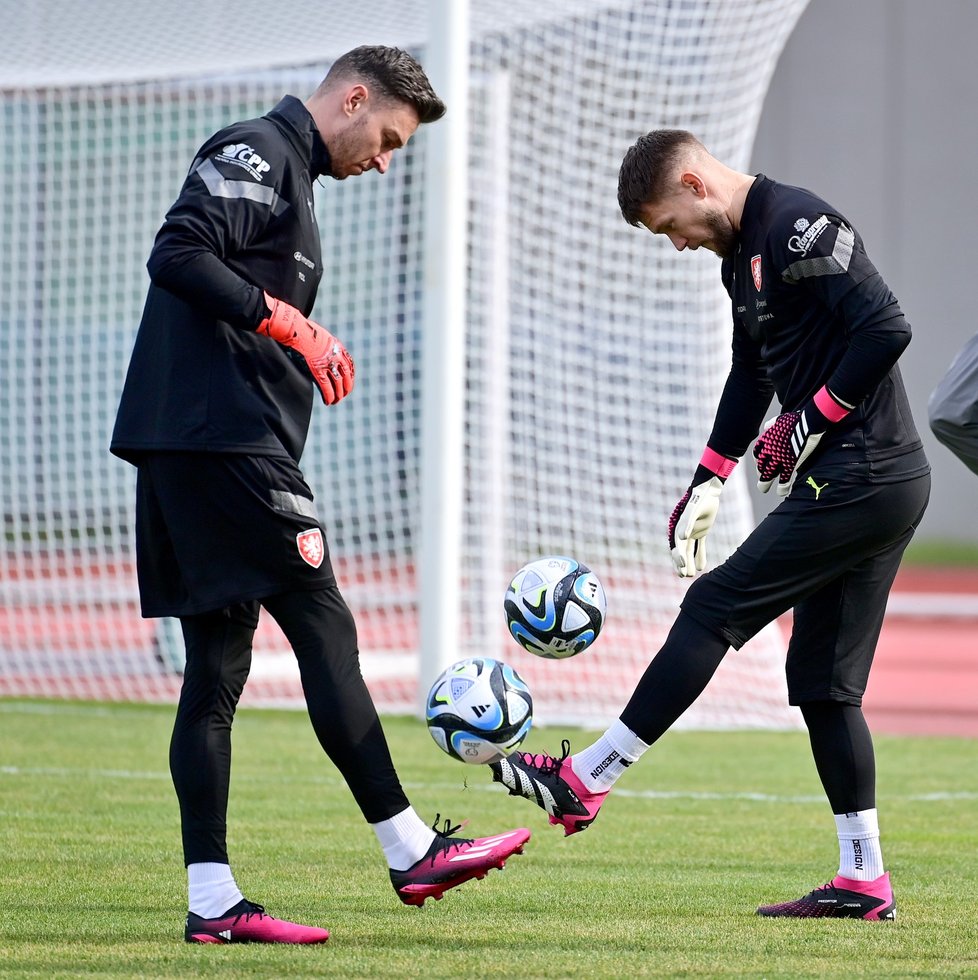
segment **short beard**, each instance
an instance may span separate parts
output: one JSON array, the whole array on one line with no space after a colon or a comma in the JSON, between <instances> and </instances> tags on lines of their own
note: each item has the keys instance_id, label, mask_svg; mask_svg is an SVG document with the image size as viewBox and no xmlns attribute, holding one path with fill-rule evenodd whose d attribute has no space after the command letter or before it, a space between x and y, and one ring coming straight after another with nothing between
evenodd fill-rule
<instances>
[{"instance_id":1,"label":"short beard","mask_svg":"<svg viewBox=\"0 0 978 980\"><path fill-rule=\"evenodd\" d=\"M366 123L366 114L361 112L351 123L345 131L335 136L327 146L331 162L331 176L335 179L344 180L350 173L337 173L334 167L333 161L338 161L340 166L347 167L359 163L345 158L352 154L357 145L360 131Z\"/></svg>"},{"instance_id":2,"label":"short beard","mask_svg":"<svg viewBox=\"0 0 978 980\"><path fill-rule=\"evenodd\" d=\"M712 233L713 252L723 259L732 257L735 251L737 243L737 236L727 219L719 209L709 211L706 215L706 222Z\"/></svg>"}]
</instances>

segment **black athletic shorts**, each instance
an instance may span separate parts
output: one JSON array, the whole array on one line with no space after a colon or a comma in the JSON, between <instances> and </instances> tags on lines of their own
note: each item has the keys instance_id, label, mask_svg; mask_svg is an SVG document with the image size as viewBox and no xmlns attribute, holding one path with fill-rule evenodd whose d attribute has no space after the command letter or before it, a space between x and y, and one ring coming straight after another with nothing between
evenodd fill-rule
<instances>
[{"instance_id":1,"label":"black athletic shorts","mask_svg":"<svg viewBox=\"0 0 978 980\"><path fill-rule=\"evenodd\" d=\"M136 516L137 573L143 617L188 616L291 591L321 589L335 584L323 526L317 516L312 493L291 458L210 453L157 453L146 456L138 465Z\"/></svg>"},{"instance_id":2,"label":"black athletic shorts","mask_svg":"<svg viewBox=\"0 0 978 980\"><path fill-rule=\"evenodd\" d=\"M925 511L930 489L930 474L897 483L869 483L829 474L813 474L803 483L800 479L788 497L762 521L728 560L693 583L683 599L682 610L739 648L760 629L793 608L793 626L786 662L789 702L795 705L819 699L860 705L883 621L888 594L904 551Z\"/></svg>"}]
</instances>

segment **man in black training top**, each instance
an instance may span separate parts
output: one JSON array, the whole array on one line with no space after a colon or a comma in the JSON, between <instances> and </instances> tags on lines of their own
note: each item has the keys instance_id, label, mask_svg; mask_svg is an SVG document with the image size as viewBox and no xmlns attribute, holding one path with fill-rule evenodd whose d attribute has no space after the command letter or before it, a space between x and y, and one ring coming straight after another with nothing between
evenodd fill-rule
<instances>
[{"instance_id":1,"label":"man in black training top","mask_svg":"<svg viewBox=\"0 0 978 980\"><path fill-rule=\"evenodd\" d=\"M311 184L321 175L341 179L374 170L385 173L395 150L404 146L420 124L438 120L446 111L419 64L407 53L388 47L360 47L340 57L306 103L288 95L266 116L229 126L203 144L156 240L148 265L151 281L112 438L111 451L137 466L136 548L142 615L180 617L186 648L186 666L170 749L170 767L179 802L190 898L185 937L189 942L324 942L329 932L273 918L243 897L229 868L226 835L232 718L250 668L253 637L262 605L280 625L296 655L311 722L322 747L344 777L384 851L393 885L403 903L418 905L520 853L530 832L519 830L476 841L451 836L458 827L429 828L413 811L400 785L377 714L361 676L355 624L331 570L324 526L299 467L316 393L329 406L350 394L354 383L354 360L329 330L309 320L323 269Z\"/></svg>"},{"instance_id":2,"label":"man in black training top","mask_svg":"<svg viewBox=\"0 0 978 980\"><path fill-rule=\"evenodd\" d=\"M728 560L690 585L665 644L648 667L617 722L583 752L553 756L522 753L492 765L495 779L543 807L568 835L589 827L617 778L676 721L704 689L730 646L739 648L765 625L793 608L794 624L786 664L789 700L801 708L819 775L833 812L840 845L838 876L800 899L758 908L761 916L895 918L895 901L881 853L876 807L874 750L861 704L893 577L929 499L930 475L896 362L910 340L910 327L845 216L808 191L732 170L715 159L691 133L664 129L643 136L625 155L619 174L619 204L626 221L668 237L678 250L708 248L722 258L722 279L731 297L733 318L732 365L702 458L668 525L669 546L679 576L692 576L705 567L705 538L714 521L724 483L752 442L760 489L785 497ZM775 394L783 413L761 425Z\"/></svg>"}]
</instances>

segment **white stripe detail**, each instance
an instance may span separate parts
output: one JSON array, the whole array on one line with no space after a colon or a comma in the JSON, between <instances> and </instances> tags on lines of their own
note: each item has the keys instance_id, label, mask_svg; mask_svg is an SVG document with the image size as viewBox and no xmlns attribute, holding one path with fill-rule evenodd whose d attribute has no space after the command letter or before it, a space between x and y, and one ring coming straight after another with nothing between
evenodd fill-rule
<instances>
[{"instance_id":1,"label":"white stripe detail","mask_svg":"<svg viewBox=\"0 0 978 980\"><path fill-rule=\"evenodd\" d=\"M835 245L830 256L817 256L802 259L789 265L782 275L783 281L796 283L799 279L847 273L854 248L855 235L851 228L842 223L838 229Z\"/></svg>"},{"instance_id":2,"label":"white stripe detail","mask_svg":"<svg viewBox=\"0 0 978 980\"><path fill-rule=\"evenodd\" d=\"M481 860L491 855L496 845L485 845L481 842L477 843L463 851L456 853L449 858L449 862L462 862L476 860Z\"/></svg>"},{"instance_id":3,"label":"white stripe detail","mask_svg":"<svg viewBox=\"0 0 978 980\"><path fill-rule=\"evenodd\" d=\"M211 196L229 199L244 199L268 205L276 215L280 210L278 193L273 187L261 185L250 181L232 180L222 175L212 161L208 159L198 165L195 172L200 177Z\"/></svg>"},{"instance_id":4,"label":"white stripe detail","mask_svg":"<svg viewBox=\"0 0 978 980\"><path fill-rule=\"evenodd\" d=\"M541 800L541 806L549 815L554 816L558 808L555 799L550 792L545 786L538 784L536 789Z\"/></svg>"}]
</instances>

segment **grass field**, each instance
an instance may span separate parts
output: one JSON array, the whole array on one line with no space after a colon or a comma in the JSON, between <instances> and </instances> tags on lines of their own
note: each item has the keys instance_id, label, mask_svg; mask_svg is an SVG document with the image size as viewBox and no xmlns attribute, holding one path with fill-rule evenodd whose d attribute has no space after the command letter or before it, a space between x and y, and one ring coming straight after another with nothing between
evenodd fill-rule
<instances>
[{"instance_id":1,"label":"grass field","mask_svg":"<svg viewBox=\"0 0 978 980\"><path fill-rule=\"evenodd\" d=\"M758 919L753 913L758 902L795 897L832 876L838 859L834 828L802 733L670 733L622 779L593 829L565 840L539 810L492 785L487 771L456 764L438 751L418 721L388 718L386 728L407 790L421 816L469 817L472 837L523 824L534 832L526 853L481 882L471 882L420 910L403 907L393 894L377 844L331 765L323 758L303 713L243 710L237 722L230 817L232 863L244 893L278 915L329 927L333 935L326 947L192 946L182 942L185 878L180 856L176 805L166 766L170 707L0 701L0 977L135 976L458 978L497 977L923 977L978 976L978 745L969 739L877 738L881 823L900 908L896 923ZM528 747L557 749L563 734L580 744L586 732L534 731Z\"/></svg>"},{"instance_id":2,"label":"grass field","mask_svg":"<svg viewBox=\"0 0 978 980\"><path fill-rule=\"evenodd\" d=\"M936 565L944 567L978 567L978 544L965 540L917 539L912 540L905 553L903 565Z\"/></svg>"}]
</instances>

